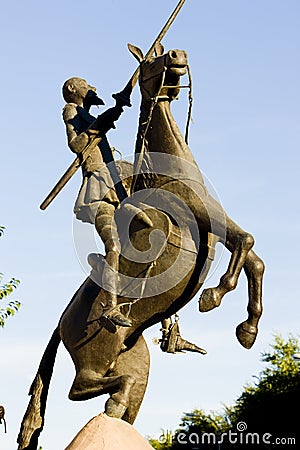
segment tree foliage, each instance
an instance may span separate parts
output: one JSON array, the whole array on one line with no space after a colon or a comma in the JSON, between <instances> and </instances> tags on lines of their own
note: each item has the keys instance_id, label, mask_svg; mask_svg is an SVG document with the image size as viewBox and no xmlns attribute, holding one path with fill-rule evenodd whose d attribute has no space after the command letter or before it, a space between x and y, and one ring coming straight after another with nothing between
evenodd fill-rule
<instances>
[{"instance_id":1,"label":"tree foliage","mask_svg":"<svg viewBox=\"0 0 300 450\"><path fill-rule=\"evenodd\" d=\"M238 399L230 417L232 425L234 425L243 420L247 425L248 429L261 433L269 432L278 436L295 436L299 426L298 416L294 412L299 409L300 395L300 376L299 367L292 356L299 351L299 341L291 335L286 342L279 334L277 334L271 347L272 351L262 354L262 361L269 363L260 374L257 379L256 383L252 386L246 386L242 394Z\"/></svg>"},{"instance_id":2,"label":"tree foliage","mask_svg":"<svg viewBox=\"0 0 300 450\"><path fill-rule=\"evenodd\" d=\"M161 429L161 434L158 440L150 437L148 437L148 441L151 446L156 450L168 450L174 448L172 447L173 437L173 433L170 431Z\"/></svg>"},{"instance_id":3,"label":"tree foliage","mask_svg":"<svg viewBox=\"0 0 300 450\"><path fill-rule=\"evenodd\" d=\"M7 299L14 291L17 287L19 285L20 281L12 277L7 283L1 284L3 279L3 275L4 274L0 273L0 302L4 303L0 303L2 307L0 307L0 327L4 327L6 320L10 317L14 315L16 311L20 308L20 301L14 300L8 301ZM0 226L0 237L3 235L5 227Z\"/></svg>"},{"instance_id":4,"label":"tree foliage","mask_svg":"<svg viewBox=\"0 0 300 450\"><path fill-rule=\"evenodd\" d=\"M212 450L219 447L216 441L201 442L200 447L196 446L194 441L183 444L178 442L178 437L182 432L187 436L206 434L207 437L220 436L225 433L238 430L238 424L245 424L247 432L257 433L261 436L268 433L275 438L290 438L298 440L299 421L297 411L300 404L300 373L299 366L292 356L300 351L299 340L291 335L285 341L280 334L276 334L270 351L262 354L262 360L266 365L259 375L255 377L255 383L245 386L241 395L232 407L225 407L222 413L214 411L208 413L201 409L195 409L190 413L185 413L178 428L173 434L172 441L164 446L163 439L149 441L156 450L164 450L191 449L200 448L204 450ZM244 447L241 443L225 443L219 448L226 449L241 449L245 448L258 449L274 448L274 444L254 445Z\"/></svg>"}]
</instances>

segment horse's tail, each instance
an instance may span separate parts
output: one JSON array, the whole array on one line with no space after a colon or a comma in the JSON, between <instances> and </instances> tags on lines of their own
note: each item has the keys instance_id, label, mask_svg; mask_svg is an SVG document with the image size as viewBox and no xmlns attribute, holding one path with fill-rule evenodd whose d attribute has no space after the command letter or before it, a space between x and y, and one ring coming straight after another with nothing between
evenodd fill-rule
<instances>
[{"instance_id":1,"label":"horse's tail","mask_svg":"<svg viewBox=\"0 0 300 450\"><path fill-rule=\"evenodd\" d=\"M46 405L49 387L53 371L54 364L58 347L61 340L58 327L56 328L51 337L42 357L37 373L29 391L31 397L23 419L17 441L19 445L17 450L36 450L37 448L39 436L43 428Z\"/></svg>"}]
</instances>

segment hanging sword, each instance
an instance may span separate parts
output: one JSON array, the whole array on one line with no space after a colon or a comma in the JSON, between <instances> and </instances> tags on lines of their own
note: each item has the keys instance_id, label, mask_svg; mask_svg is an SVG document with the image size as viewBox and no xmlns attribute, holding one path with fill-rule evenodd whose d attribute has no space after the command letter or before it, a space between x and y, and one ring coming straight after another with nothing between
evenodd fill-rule
<instances>
[{"instance_id":1,"label":"hanging sword","mask_svg":"<svg viewBox=\"0 0 300 450\"><path fill-rule=\"evenodd\" d=\"M92 149L93 148L100 143L103 138L97 135L93 140L89 142L78 157L73 162L66 171L45 199L40 205L40 209L45 210L72 177L77 171L83 162L89 155ZM133 89L138 81L139 73L139 66L135 71L122 91L112 95L118 104L124 106L131 106L129 99ZM186 0L180 0L176 7L172 13L145 56L145 59L150 56L151 56L154 51L155 47L163 38L172 24ZM114 158L110 147L106 139L107 145L105 145L106 160L106 164L114 162ZM125 190L119 180L119 189L116 190L120 201L124 200L126 196Z\"/></svg>"}]
</instances>

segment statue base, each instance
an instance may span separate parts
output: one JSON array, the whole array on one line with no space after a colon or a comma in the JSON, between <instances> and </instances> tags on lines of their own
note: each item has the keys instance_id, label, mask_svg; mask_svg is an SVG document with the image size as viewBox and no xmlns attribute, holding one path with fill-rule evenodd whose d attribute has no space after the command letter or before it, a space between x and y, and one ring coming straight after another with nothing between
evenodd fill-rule
<instances>
[{"instance_id":1,"label":"statue base","mask_svg":"<svg viewBox=\"0 0 300 450\"><path fill-rule=\"evenodd\" d=\"M130 450L153 450L149 443L135 430L133 426L123 420L110 417L103 412L89 421L79 432L65 450Z\"/></svg>"}]
</instances>

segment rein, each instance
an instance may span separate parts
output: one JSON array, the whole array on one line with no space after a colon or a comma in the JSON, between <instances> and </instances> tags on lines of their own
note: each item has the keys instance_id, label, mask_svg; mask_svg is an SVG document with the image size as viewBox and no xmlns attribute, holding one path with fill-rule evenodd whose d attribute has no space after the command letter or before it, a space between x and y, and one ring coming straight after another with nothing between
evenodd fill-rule
<instances>
[{"instance_id":1,"label":"rein","mask_svg":"<svg viewBox=\"0 0 300 450\"><path fill-rule=\"evenodd\" d=\"M187 64L188 80L188 84L186 85L172 86L161 86L160 90L159 92L160 94L161 89L165 87L177 89L185 89L185 88L189 89L189 106L188 110L186 126L185 131L185 142L188 146L188 138L189 130L192 114L192 105L193 101L192 90L192 77L189 64L188 66ZM159 97L159 94L155 97L159 100L161 98L165 98L163 97ZM166 67L164 67L164 71L166 71Z\"/></svg>"},{"instance_id":2,"label":"rein","mask_svg":"<svg viewBox=\"0 0 300 450\"><path fill-rule=\"evenodd\" d=\"M142 141L141 148L133 177L131 188L131 192L133 192L136 184L137 178L140 172L145 152L146 142L146 136L152 119L153 113L155 107L159 101L165 99L165 97L159 95L164 87L171 89L180 89L189 88L189 105L186 125L185 134L185 142L188 146L188 133L191 119L193 98L192 93L192 80L191 73L189 65L187 65L188 79L188 85L170 86L164 84L166 75L167 68L168 67L164 66L161 76L161 80L158 91L155 96L151 97L151 102L147 119L143 124L143 129L141 133L141 137ZM127 302L116 305L118 306L116 307L128 305L127 317L130 312L133 305L142 299L143 294L145 289L147 279L148 279L151 272L157 261L152 261L147 270L143 281L141 285L141 292L139 297L132 302Z\"/></svg>"},{"instance_id":3,"label":"rein","mask_svg":"<svg viewBox=\"0 0 300 450\"><path fill-rule=\"evenodd\" d=\"M189 89L189 105L187 119L185 134L185 141L188 146L188 139L190 123L192 118L192 107L193 103L192 86L192 77L189 64L187 67L188 73L189 85L187 86Z\"/></svg>"},{"instance_id":4,"label":"rein","mask_svg":"<svg viewBox=\"0 0 300 450\"><path fill-rule=\"evenodd\" d=\"M131 192L133 192L136 184L137 178L140 172L144 155L145 151L145 148L146 136L152 117L154 108L157 104L159 99L159 95L161 91L164 86L165 77L167 68L164 66L162 74L162 77L160 85L158 90L157 95L151 98L151 103L147 120L145 123L145 126L142 132L142 142L141 149L140 151L138 160L133 177L131 188Z\"/></svg>"},{"instance_id":5,"label":"rein","mask_svg":"<svg viewBox=\"0 0 300 450\"><path fill-rule=\"evenodd\" d=\"M190 122L191 122L193 97L192 94L192 78L189 64L187 65L188 77L189 85L170 86L164 85L166 74L167 68L165 65L163 69L161 81L157 94L153 97L151 97L151 103L147 120L144 124L145 125L141 134L142 142L141 148L138 160L133 177L131 188L131 192L133 192L137 181L137 177L140 172L145 151L146 136L152 117L154 108L160 100L165 99L165 97L160 95L161 91L164 87L177 89L189 88L189 106L188 110L186 126L185 131L185 142L188 146L188 138Z\"/></svg>"}]
</instances>

